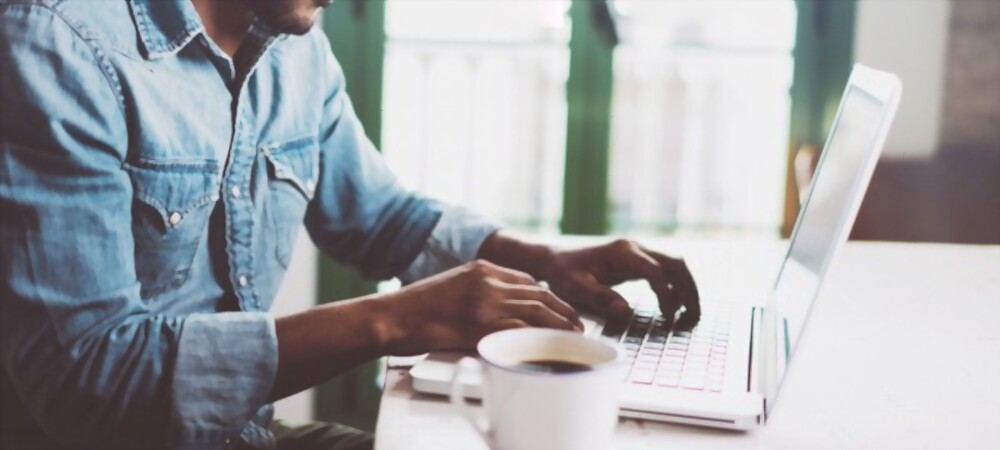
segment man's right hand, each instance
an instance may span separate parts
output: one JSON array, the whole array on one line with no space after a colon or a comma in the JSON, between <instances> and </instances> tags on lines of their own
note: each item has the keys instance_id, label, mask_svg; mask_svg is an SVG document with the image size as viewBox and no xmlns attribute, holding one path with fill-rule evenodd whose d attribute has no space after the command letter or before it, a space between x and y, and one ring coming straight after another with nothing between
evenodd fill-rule
<instances>
[{"instance_id":1,"label":"man's right hand","mask_svg":"<svg viewBox=\"0 0 1000 450\"><path fill-rule=\"evenodd\" d=\"M525 327L541 327L582 331L583 326L576 311L529 275L480 260L450 270L408 286L378 301L385 301L390 318L385 325L393 329L381 330L389 339L387 349L390 354L401 355L418 354L433 350L472 349L484 335L500 330Z\"/></svg>"}]
</instances>

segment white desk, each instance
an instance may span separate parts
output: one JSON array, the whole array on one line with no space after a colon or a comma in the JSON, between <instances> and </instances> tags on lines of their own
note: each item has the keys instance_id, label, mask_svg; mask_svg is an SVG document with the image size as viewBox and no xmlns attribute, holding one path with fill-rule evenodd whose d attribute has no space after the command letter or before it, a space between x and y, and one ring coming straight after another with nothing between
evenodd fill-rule
<instances>
[{"instance_id":1,"label":"white desk","mask_svg":"<svg viewBox=\"0 0 1000 450\"><path fill-rule=\"evenodd\" d=\"M816 303L770 421L763 428L743 433L622 419L616 432L615 449L670 448L770 448L1000 449L1000 247L917 244L849 243ZM414 393L405 369L389 368L376 434L378 449L471 449L486 448L465 422L456 416L443 398ZM763 261L780 261L785 244L761 242L675 240L655 242L651 246L686 256L705 297L751 297L766 291L773 280L773 265Z\"/></svg>"}]
</instances>

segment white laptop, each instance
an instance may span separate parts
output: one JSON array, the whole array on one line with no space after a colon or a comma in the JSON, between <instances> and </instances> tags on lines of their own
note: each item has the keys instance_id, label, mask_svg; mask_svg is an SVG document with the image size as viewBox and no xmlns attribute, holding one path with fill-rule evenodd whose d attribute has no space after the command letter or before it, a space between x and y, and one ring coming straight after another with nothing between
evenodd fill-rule
<instances>
[{"instance_id":1,"label":"white laptop","mask_svg":"<svg viewBox=\"0 0 1000 450\"><path fill-rule=\"evenodd\" d=\"M620 401L620 416L733 429L749 429L763 423L775 402L781 381L828 268L847 239L897 109L903 87L896 76L857 65L852 72L810 188L794 228L789 247L769 298L762 302L763 308L750 306L751 302L731 304L702 299L702 321L690 332L670 331L658 311L656 299L648 289L635 293L621 291L634 306L633 316L625 323L611 325L589 320L586 333L594 338L618 342L631 364ZM410 370L415 391L447 395L454 362L462 355L453 353L433 353ZM480 397L479 379L466 379L465 392L468 397Z\"/></svg>"}]
</instances>

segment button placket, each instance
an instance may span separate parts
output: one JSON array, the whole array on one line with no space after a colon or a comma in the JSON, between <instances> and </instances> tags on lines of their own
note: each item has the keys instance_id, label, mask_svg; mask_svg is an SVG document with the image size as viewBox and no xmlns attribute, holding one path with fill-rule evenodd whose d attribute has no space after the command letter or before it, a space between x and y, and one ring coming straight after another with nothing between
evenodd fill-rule
<instances>
[{"instance_id":1,"label":"button placket","mask_svg":"<svg viewBox=\"0 0 1000 450\"><path fill-rule=\"evenodd\" d=\"M255 155L252 146L253 134L249 128L247 119L248 113L242 103L238 108L240 118L237 122L234 139L230 152L230 166L226 178L226 184L229 188L226 200L228 219L228 244L227 253L229 257L231 278L236 296L239 300L241 310L248 311L255 310L257 306L251 275L253 271L252 199L245 187L250 185L249 175Z\"/></svg>"}]
</instances>

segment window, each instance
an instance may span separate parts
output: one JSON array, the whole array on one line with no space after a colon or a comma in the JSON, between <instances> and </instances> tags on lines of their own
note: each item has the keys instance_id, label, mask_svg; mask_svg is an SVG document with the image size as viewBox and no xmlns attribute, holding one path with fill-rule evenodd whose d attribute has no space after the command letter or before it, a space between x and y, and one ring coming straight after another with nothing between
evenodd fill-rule
<instances>
[{"instance_id":1,"label":"window","mask_svg":"<svg viewBox=\"0 0 1000 450\"><path fill-rule=\"evenodd\" d=\"M565 85L568 74L568 0L511 1L507 0L389 0L386 5L386 46L384 80L382 149L389 163L404 184L441 200L467 206L501 219L516 227L535 230L556 230L560 213L565 142L566 110Z\"/></svg>"},{"instance_id":2,"label":"window","mask_svg":"<svg viewBox=\"0 0 1000 450\"><path fill-rule=\"evenodd\" d=\"M613 230L634 233L672 231L740 230L777 233L782 219L793 59L797 8L792 0L730 1L686 1L620 0L615 3L621 15L618 26L621 41L615 52L611 139L610 195Z\"/></svg>"}]
</instances>

